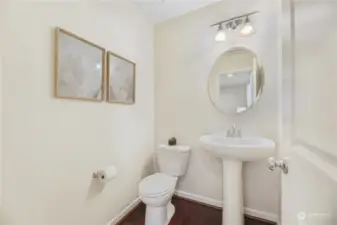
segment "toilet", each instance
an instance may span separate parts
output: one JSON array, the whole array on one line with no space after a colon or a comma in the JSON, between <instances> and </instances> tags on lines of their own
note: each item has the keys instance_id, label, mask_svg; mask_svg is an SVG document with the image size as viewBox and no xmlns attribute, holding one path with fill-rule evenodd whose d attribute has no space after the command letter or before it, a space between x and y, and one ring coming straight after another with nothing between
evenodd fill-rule
<instances>
[{"instance_id":1,"label":"toilet","mask_svg":"<svg viewBox=\"0 0 337 225\"><path fill-rule=\"evenodd\" d=\"M146 206L145 225L168 225L175 212L175 208L171 202L179 176L185 175L189 159L190 151L190 146L181 146L177 145L173 146L164 145L160 145L156 151L155 160L158 166L158 172L143 179L139 184L139 196L141 200Z\"/></svg>"}]
</instances>

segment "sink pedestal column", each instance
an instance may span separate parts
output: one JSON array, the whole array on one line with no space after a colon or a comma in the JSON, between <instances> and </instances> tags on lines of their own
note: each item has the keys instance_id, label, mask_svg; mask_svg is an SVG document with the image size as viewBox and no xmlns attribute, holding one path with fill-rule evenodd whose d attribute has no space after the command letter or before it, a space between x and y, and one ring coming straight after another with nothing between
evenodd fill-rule
<instances>
[{"instance_id":1,"label":"sink pedestal column","mask_svg":"<svg viewBox=\"0 0 337 225\"><path fill-rule=\"evenodd\" d=\"M244 216L243 197L243 193L242 170L242 162L240 161L225 159L223 159L223 214L222 225L244 225Z\"/></svg>"}]
</instances>

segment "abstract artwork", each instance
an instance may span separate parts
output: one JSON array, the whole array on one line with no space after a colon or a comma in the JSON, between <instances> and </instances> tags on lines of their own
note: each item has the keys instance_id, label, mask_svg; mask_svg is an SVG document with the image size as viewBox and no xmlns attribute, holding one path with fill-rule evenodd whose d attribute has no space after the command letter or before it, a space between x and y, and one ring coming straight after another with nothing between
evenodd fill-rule
<instances>
[{"instance_id":1,"label":"abstract artwork","mask_svg":"<svg viewBox=\"0 0 337 225\"><path fill-rule=\"evenodd\" d=\"M133 104L135 103L135 84L136 80L135 79L136 67L135 63L131 62L132 61L126 59L111 52L108 52L107 63L107 72L108 76L107 83L107 95L108 93L107 101L112 103Z\"/></svg>"},{"instance_id":2,"label":"abstract artwork","mask_svg":"<svg viewBox=\"0 0 337 225\"><path fill-rule=\"evenodd\" d=\"M56 80L55 91L56 97L61 98L98 101L102 101L104 97L103 90L104 84L105 58L105 49L94 44L60 28L56 28L56 39L55 76Z\"/></svg>"}]
</instances>

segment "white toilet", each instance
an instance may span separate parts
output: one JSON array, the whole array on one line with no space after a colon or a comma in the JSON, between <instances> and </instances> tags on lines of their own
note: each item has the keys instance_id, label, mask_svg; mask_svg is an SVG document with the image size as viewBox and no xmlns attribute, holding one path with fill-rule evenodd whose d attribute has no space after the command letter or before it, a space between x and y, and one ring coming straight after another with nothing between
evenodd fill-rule
<instances>
[{"instance_id":1,"label":"white toilet","mask_svg":"<svg viewBox=\"0 0 337 225\"><path fill-rule=\"evenodd\" d=\"M139 195L141 200L146 206L146 214L145 225L168 225L175 211L175 209L171 201L177 183L178 177L184 175L186 171L189 159L190 151L190 146L183 146L175 145L177 146L159 145L155 158L159 168L159 173L156 173L145 178L139 183Z\"/></svg>"}]
</instances>

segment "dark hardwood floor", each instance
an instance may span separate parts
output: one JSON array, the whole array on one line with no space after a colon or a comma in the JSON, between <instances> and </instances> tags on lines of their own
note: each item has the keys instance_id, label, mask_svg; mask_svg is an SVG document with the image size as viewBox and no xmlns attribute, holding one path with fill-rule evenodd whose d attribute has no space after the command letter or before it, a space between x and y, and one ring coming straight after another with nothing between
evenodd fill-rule
<instances>
[{"instance_id":1,"label":"dark hardwood floor","mask_svg":"<svg viewBox=\"0 0 337 225\"><path fill-rule=\"evenodd\" d=\"M214 208L186 200L180 198L174 197L172 201L176 208L176 212L171 221L169 225L222 225L222 210ZM145 205L141 204L122 221L117 225L144 225L145 217ZM245 220L245 225L274 225L274 223L268 222L246 217Z\"/></svg>"}]
</instances>

